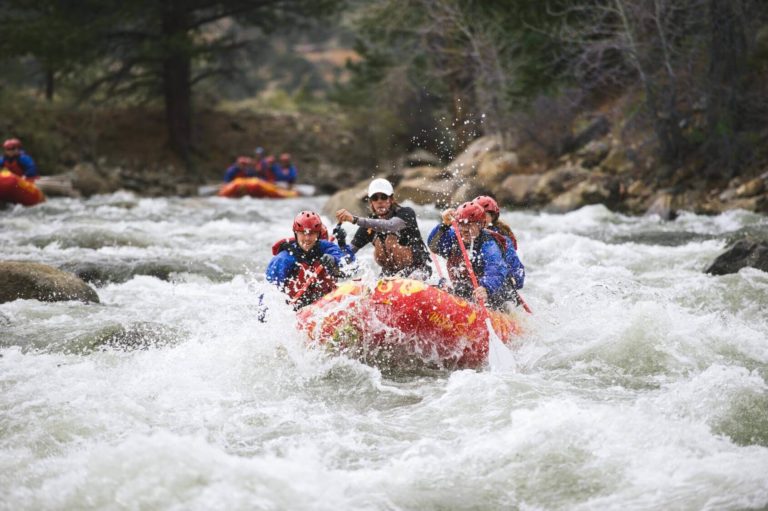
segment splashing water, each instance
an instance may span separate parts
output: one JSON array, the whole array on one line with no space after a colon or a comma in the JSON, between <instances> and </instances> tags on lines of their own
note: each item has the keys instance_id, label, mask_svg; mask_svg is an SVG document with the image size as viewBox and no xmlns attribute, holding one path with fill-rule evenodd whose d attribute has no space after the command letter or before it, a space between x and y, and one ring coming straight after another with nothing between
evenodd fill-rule
<instances>
[{"instance_id":1,"label":"splashing water","mask_svg":"<svg viewBox=\"0 0 768 511\"><path fill-rule=\"evenodd\" d=\"M23 300L0 304L0 509L762 509L768 501L768 274L748 267L737 274L715 277L702 273L733 236L746 232L768 235L767 218L737 211L710 218L683 214L675 223L616 215L596 205L562 216L518 212L502 214L517 234L528 273L524 292L537 314L519 314L525 330L513 351L517 371L441 371L387 374L359 362L307 349L284 298L262 280L272 242L286 235L293 215L301 209L320 209L322 198L275 201L218 199L139 199L127 193L84 200L55 199L34 208L2 211L0 258L41 262L95 277L101 305ZM438 220L437 210L417 207L424 235ZM372 269L371 250L364 249L361 265Z\"/></svg>"}]
</instances>

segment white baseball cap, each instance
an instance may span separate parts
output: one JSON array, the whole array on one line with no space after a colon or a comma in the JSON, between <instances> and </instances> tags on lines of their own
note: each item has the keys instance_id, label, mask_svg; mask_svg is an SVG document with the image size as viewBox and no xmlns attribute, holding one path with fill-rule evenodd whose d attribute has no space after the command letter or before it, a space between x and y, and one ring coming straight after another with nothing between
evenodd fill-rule
<instances>
[{"instance_id":1,"label":"white baseball cap","mask_svg":"<svg viewBox=\"0 0 768 511\"><path fill-rule=\"evenodd\" d=\"M378 193L382 193L388 196L392 196L394 192L392 184L388 180L381 178L377 178L372 181L369 185L367 194L369 198Z\"/></svg>"}]
</instances>

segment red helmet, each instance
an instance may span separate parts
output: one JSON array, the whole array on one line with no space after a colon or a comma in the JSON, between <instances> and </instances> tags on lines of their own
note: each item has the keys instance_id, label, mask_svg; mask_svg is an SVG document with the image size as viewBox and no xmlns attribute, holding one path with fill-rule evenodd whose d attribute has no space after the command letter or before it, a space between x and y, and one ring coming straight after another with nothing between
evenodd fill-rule
<instances>
[{"instance_id":1,"label":"red helmet","mask_svg":"<svg viewBox=\"0 0 768 511\"><path fill-rule=\"evenodd\" d=\"M492 213L496 215L500 214L500 209L497 202L493 198L489 196L479 196L472 201L481 206L486 213Z\"/></svg>"},{"instance_id":2,"label":"red helmet","mask_svg":"<svg viewBox=\"0 0 768 511\"><path fill-rule=\"evenodd\" d=\"M16 138L12 138L4 141L3 146L3 148L7 150L8 149L21 148L22 144L20 140Z\"/></svg>"},{"instance_id":3,"label":"red helmet","mask_svg":"<svg viewBox=\"0 0 768 511\"><path fill-rule=\"evenodd\" d=\"M248 157L244 156L242 156L237 158L236 163L239 166L247 166L251 164L252 164L252 159Z\"/></svg>"},{"instance_id":4,"label":"red helmet","mask_svg":"<svg viewBox=\"0 0 768 511\"><path fill-rule=\"evenodd\" d=\"M271 155L270 155L265 158L265 162L269 165L272 165L275 161L275 157Z\"/></svg>"},{"instance_id":5,"label":"red helmet","mask_svg":"<svg viewBox=\"0 0 768 511\"><path fill-rule=\"evenodd\" d=\"M288 153L281 153L278 160L286 162L291 160L291 155Z\"/></svg>"},{"instance_id":6,"label":"red helmet","mask_svg":"<svg viewBox=\"0 0 768 511\"><path fill-rule=\"evenodd\" d=\"M315 232L322 236L324 228L327 231L323 225L321 218L317 213L310 211L301 211L295 218L293 224L293 232L303 232L307 233L311 232Z\"/></svg>"},{"instance_id":7,"label":"red helmet","mask_svg":"<svg viewBox=\"0 0 768 511\"><path fill-rule=\"evenodd\" d=\"M456 209L455 218L459 223L485 223L485 212L481 206L474 202L465 202Z\"/></svg>"}]
</instances>

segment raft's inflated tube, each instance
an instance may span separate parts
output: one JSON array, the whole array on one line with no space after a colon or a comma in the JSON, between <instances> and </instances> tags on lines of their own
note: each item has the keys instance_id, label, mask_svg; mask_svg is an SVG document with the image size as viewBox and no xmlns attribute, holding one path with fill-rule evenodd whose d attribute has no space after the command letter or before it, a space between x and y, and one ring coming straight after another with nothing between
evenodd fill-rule
<instances>
[{"instance_id":1,"label":"raft's inflated tube","mask_svg":"<svg viewBox=\"0 0 768 511\"><path fill-rule=\"evenodd\" d=\"M364 357L376 351L387 351L387 360L418 359L428 365L453 368L479 368L486 362L488 350L488 330L483 321L485 314L479 306L421 281L406 279L386 279L380 280L372 290L359 282L344 283L317 302L301 310L298 316L300 326L307 334L311 344L325 345ZM496 311L489 312L494 329L503 342L507 342L520 333L520 328L513 318Z\"/></svg>"},{"instance_id":2,"label":"raft's inflated tube","mask_svg":"<svg viewBox=\"0 0 768 511\"><path fill-rule=\"evenodd\" d=\"M218 193L219 196L233 198L238 198L246 196L257 198L292 198L300 196L298 191L286 189L262 179L256 178L237 178L232 181L222 186Z\"/></svg>"},{"instance_id":3,"label":"raft's inflated tube","mask_svg":"<svg viewBox=\"0 0 768 511\"><path fill-rule=\"evenodd\" d=\"M6 202L30 206L38 204L45 201L45 196L41 190L31 181L17 175L7 170L2 170L0 173L0 202Z\"/></svg>"}]
</instances>

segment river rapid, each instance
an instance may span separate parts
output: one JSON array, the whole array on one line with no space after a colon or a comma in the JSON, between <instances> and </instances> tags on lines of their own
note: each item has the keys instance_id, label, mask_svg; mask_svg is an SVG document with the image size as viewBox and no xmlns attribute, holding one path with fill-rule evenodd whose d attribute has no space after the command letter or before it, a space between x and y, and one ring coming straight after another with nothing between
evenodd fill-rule
<instances>
[{"instance_id":1,"label":"river rapid","mask_svg":"<svg viewBox=\"0 0 768 511\"><path fill-rule=\"evenodd\" d=\"M263 276L273 242L289 234L292 217L301 209L321 209L323 197L279 201L209 198L144 199L122 193L83 200L55 199L36 207L0 210L0 259L35 261L91 275L102 303L16 301L0 305L0 510L140 509L153 510L383 510L522 509L719 510L766 509L768 499L768 274L752 268L718 278L702 272L734 237L748 233L768 237L768 218L741 211L710 217L684 214L674 222L622 216L595 205L564 215L506 211L502 217L515 229L528 275L523 293L535 314L519 316L525 331L518 341L516 371L389 371L305 347L291 310ZM416 208L425 237L440 216L432 206ZM367 279L373 275L371 248L365 248L360 261ZM262 306L268 308L264 323L257 319Z\"/></svg>"}]
</instances>

